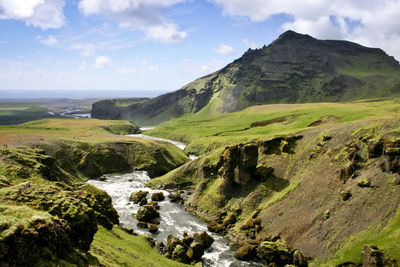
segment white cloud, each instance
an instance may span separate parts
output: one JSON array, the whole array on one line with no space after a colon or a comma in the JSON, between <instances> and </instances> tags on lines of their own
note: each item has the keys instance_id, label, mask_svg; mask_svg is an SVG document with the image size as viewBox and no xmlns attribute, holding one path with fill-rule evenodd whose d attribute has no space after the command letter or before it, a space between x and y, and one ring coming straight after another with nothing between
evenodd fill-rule
<instances>
[{"instance_id":1,"label":"white cloud","mask_svg":"<svg viewBox=\"0 0 400 267\"><path fill-rule=\"evenodd\" d=\"M218 60L211 60L213 61L199 63L191 61L192 60L185 60L184 59L181 65L183 72L191 77L198 78L199 76L203 76L209 74L218 70L222 68L222 62Z\"/></svg>"},{"instance_id":2,"label":"white cloud","mask_svg":"<svg viewBox=\"0 0 400 267\"><path fill-rule=\"evenodd\" d=\"M95 68L99 69L111 67L111 59L109 57L103 56L98 56L97 58L96 56L94 67L95 65Z\"/></svg>"},{"instance_id":3,"label":"white cloud","mask_svg":"<svg viewBox=\"0 0 400 267\"><path fill-rule=\"evenodd\" d=\"M65 0L0 0L0 19L10 19L19 20L24 22L28 25L30 25L44 29L53 28L58 28L62 27L65 23L65 18L63 12L63 8L65 4Z\"/></svg>"},{"instance_id":4,"label":"white cloud","mask_svg":"<svg viewBox=\"0 0 400 267\"><path fill-rule=\"evenodd\" d=\"M288 0L284 1L278 0L249 0L245 1L239 0L208 0L222 7L223 14L235 17L244 17L256 22L265 20L276 14L287 14L292 20L282 25L282 30L289 29L312 35L318 38L337 39L345 39L358 42L364 45L378 47L382 48L392 55L400 59L400 45L392 42L400 40L400 0L366 0L362 1L352 0L307 0L303 1L293 0Z\"/></svg>"},{"instance_id":5,"label":"white cloud","mask_svg":"<svg viewBox=\"0 0 400 267\"><path fill-rule=\"evenodd\" d=\"M116 21L120 26L142 31L145 35L147 39L158 42L171 43L177 43L186 37L187 33L179 29L178 25L165 19L163 15L163 9L184 1L186 0L81 0L79 3L79 9L86 15L104 15Z\"/></svg>"},{"instance_id":6,"label":"white cloud","mask_svg":"<svg viewBox=\"0 0 400 267\"><path fill-rule=\"evenodd\" d=\"M40 36L37 36L36 39L41 43L48 46L53 46L57 44L58 43L58 39L54 36L51 35L49 36L48 37L44 39Z\"/></svg>"},{"instance_id":7,"label":"white cloud","mask_svg":"<svg viewBox=\"0 0 400 267\"><path fill-rule=\"evenodd\" d=\"M243 39L242 41L246 48L255 49L259 46L257 43L249 41L248 39Z\"/></svg>"},{"instance_id":8,"label":"white cloud","mask_svg":"<svg viewBox=\"0 0 400 267\"><path fill-rule=\"evenodd\" d=\"M187 34L183 31L179 31L177 25L173 23L167 23L167 24L151 26L146 29L145 28L146 38L149 39L156 41L168 43L178 43L183 39L185 38Z\"/></svg>"},{"instance_id":9,"label":"white cloud","mask_svg":"<svg viewBox=\"0 0 400 267\"><path fill-rule=\"evenodd\" d=\"M159 67L155 65L149 65L147 61L142 61L142 63L141 64L144 69L144 70L151 71L155 71L159 70Z\"/></svg>"},{"instance_id":10,"label":"white cloud","mask_svg":"<svg viewBox=\"0 0 400 267\"><path fill-rule=\"evenodd\" d=\"M95 55L95 52L96 48L94 44L90 43L77 43L72 45L68 48L71 50L78 50L80 51L82 56L86 57L90 57Z\"/></svg>"},{"instance_id":11,"label":"white cloud","mask_svg":"<svg viewBox=\"0 0 400 267\"><path fill-rule=\"evenodd\" d=\"M215 50L213 51L219 54L234 54L235 52L234 48L231 46L224 44L222 44L217 48L212 49Z\"/></svg>"},{"instance_id":12,"label":"white cloud","mask_svg":"<svg viewBox=\"0 0 400 267\"><path fill-rule=\"evenodd\" d=\"M84 59L81 64L78 68L79 71L83 71L86 67L86 62Z\"/></svg>"}]
</instances>

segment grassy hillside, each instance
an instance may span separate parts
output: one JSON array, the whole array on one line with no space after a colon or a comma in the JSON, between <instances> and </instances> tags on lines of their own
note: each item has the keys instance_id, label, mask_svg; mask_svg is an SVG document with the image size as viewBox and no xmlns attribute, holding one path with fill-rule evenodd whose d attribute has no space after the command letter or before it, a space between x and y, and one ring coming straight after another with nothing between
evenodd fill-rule
<instances>
[{"instance_id":1,"label":"grassy hillside","mask_svg":"<svg viewBox=\"0 0 400 267\"><path fill-rule=\"evenodd\" d=\"M400 65L394 58L387 55L381 49L369 48L346 41L318 40L309 36L289 31L283 34L276 40L269 45L259 49L249 50L241 57L219 71L198 79L179 90L151 99L143 101L138 101L129 105L121 105L121 100L105 100L93 104L92 111L92 117L108 119L128 119L143 126L156 125L161 122L187 114L198 113L205 117L223 113L238 111L254 105L278 103L344 102L365 99L399 96L400 92Z\"/></svg>"},{"instance_id":2,"label":"grassy hillside","mask_svg":"<svg viewBox=\"0 0 400 267\"><path fill-rule=\"evenodd\" d=\"M366 101L342 103L333 103L285 104L263 105L250 107L242 111L217 115L205 118L201 112L197 114L189 114L162 124L158 127L145 132L146 134L158 136L182 141L188 143L186 150L189 153L200 154L224 146L234 143L250 141L268 136L273 136L285 134L294 134L300 131L315 126L319 126L323 127L340 123L350 122L365 119L369 119L390 118L398 115L400 111L400 100L388 100L386 101Z\"/></svg>"},{"instance_id":3,"label":"grassy hillside","mask_svg":"<svg viewBox=\"0 0 400 267\"><path fill-rule=\"evenodd\" d=\"M186 151L200 154L206 152L200 158L149 182L148 186L172 188L189 188L195 191L192 196L185 204L187 209L201 217L212 222L221 210L237 215L237 221L230 234L241 240L255 242L278 235L307 256L313 257L315 265L334 266L348 262L361 264L361 251L364 245L376 245L388 256L400 262L399 248L396 242L398 238L400 178L399 162L400 158L400 102L396 100L340 103L284 104L256 106L237 112L219 115L205 119L198 114L188 115L165 123L146 133L185 141L189 143ZM256 232L251 226L256 219L263 229Z\"/></svg>"},{"instance_id":4,"label":"grassy hillside","mask_svg":"<svg viewBox=\"0 0 400 267\"><path fill-rule=\"evenodd\" d=\"M0 212L0 266L132 266L138 264L146 266L181 266L175 262L168 260L157 253L144 238L134 236L113 225L118 224L118 216L111 203L111 199L104 191L83 183L89 179L99 177L104 173L127 172L136 169L148 171L151 176L161 175L189 161L188 157L178 148L169 143L119 135L136 132L138 127L126 121L103 121L91 119L47 119L14 126L0 126L0 133Z\"/></svg>"},{"instance_id":5,"label":"grassy hillside","mask_svg":"<svg viewBox=\"0 0 400 267\"><path fill-rule=\"evenodd\" d=\"M0 103L0 125L19 124L28 121L42 118L48 116L47 111L48 113L48 108L44 107L40 104L28 103Z\"/></svg>"}]
</instances>

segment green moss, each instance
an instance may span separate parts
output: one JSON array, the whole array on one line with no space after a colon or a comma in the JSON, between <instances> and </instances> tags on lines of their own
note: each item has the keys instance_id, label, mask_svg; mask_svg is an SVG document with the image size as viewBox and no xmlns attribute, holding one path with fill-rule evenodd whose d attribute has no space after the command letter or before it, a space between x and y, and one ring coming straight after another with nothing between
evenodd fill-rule
<instances>
[{"instance_id":1,"label":"green moss","mask_svg":"<svg viewBox=\"0 0 400 267\"><path fill-rule=\"evenodd\" d=\"M254 106L238 112L219 114L211 116L206 119L198 114L188 114L176 119L167 122L154 129L145 132L147 134L177 140L184 140L188 145L185 152L199 154L235 143L244 142L274 136L278 134L283 135L295 134L303 130L308 129L311 124L320 121L322 126L327 126L335 124L357 121L367 119L374 119L379 118L378 122L369 124L363 131L369 131L373 134L381 130L382 126L382 121L386 118L391 119L400 113L400 106L397 100L387 100L389 101L373 102L335 103L319 103L284 105L272 105ZM363 134L362 129L354 133L354 135ZM267 121L275 123L265 123Z\"/></svg>"},{"instance_id":2,"label":"green moss","mask_svg":"<svg viewBox=\"0 0 400 267\"><path fill-rule=\"evenodd\" d=\"M261 204L259 208L264 209L266 209L271 206L285 198L288 194L295 190L300 184L299 182L294 182L296 183L293 183L288 186L281 191L279 192L275 192L272 196L268 201Z\"/></svg>"},{"instance_id":3,"label":"green moss","mask_svg":"<svg viewBox=\"0 0 400 267\"><path fill-rule=\"evenodd\" d=\"M134 236L127 233L117 226L116 225L111 232L102 227L100 227L94 238L90 252L93 256L97 257L100 263L106 266L163 266L168 267L189 266L168 259L159 254L154 248L152 248L146 239L140 236Z\"/></svg>"},{"instance_id":4,"label":"green moss","mask_svg":"<svg viewBox=\"0 0 400 267\"><path fill-rule=\"evenodd\" d=\"M195 205L197 209L204 211L209 214L214 214L221 209L224 204L226 197L225 195L221 194L220 189L223 184L223 180L221 178L209 181L205 189L201 192L201 196L198 197L200 198L195 200L192 198L187 201L187 205ZM192 201L196 201L195 203Z\"/></svg>"},{"instance_id":5,"label":"green moss","mask_svg":"<svg viewBox=\"0 0 400 267\"><path fill-rule=\"evenodd\" d=\"M0 205L0 241L7 237L13 235L17 231L23 228L27 228L36 222L41 221L45 222L50 221L54 218L49 213L35 210L26 206Z\"/></svg>"},{"instance_id":6,"label":"green moss","mask_svg":"<svg viewBox=\"0 0 400 267\"><path fill-rule=\"evenodd\" d=\"M373 244L379 247L386 255L391 257L399 262L400 260L400 245L398 241L400 237L400 209L398 209L394 217L390 219L386 225L379 225L373 226L349 238L345 244L336 252L334 258L323 263L330 265L335 265L346 262L353 262L359 264L361 263L361 252L364 245L369 245Z\"/></svg>"}]
</instances>

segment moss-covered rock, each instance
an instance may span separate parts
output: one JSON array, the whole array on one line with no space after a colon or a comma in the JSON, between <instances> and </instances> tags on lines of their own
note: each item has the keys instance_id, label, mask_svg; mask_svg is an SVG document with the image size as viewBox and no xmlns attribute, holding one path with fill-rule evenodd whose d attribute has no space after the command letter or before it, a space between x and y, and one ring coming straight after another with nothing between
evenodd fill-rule
<instances>
[{"instance_id":1,"label":"moss-covered rock","mask_svg":"<svg viewBox=\"0 0 400 267\"><path fill-rule=\"evenodd\" d=\"M208 249L213 244L214 240L206 231L205 231L201 233L197 233L193 235L194 239L193 242L200 244L204 250Z\"/></svg>"},{"instance_id":2,"label":"moss-covered rock","mask_svg":"<svg viewBox=\"0 0 400 267\"><path fill-rule=\"evenodd\" d=\"M149 192L147 191L143 191L139 190L139 191L132 192L130 196L130 201L132 201L136 204L137 204L145 198L146 198Z\"/></svg>"},{"instance_id":3,"label":"moss-covered rock","mask_svg":"<svg viewBox=\"0 0 400 267\"><path fill-rule=\"evenodd\" d=\"M190 260L191 261L197 262L201 261L201 259L204 254L204 249L202 245L196 242L191 244L187 252L187 256Z\"/></svg>"},{"instance_id":4,"label":"moss-covered rock","mask_svg":"<svg viewBox=\"0 0 400 267\"><path fill-rule=\"evenodd\" d=\"M119 215L115 209L112 205L112 201L110 196L104 191L94 186L87 184L85 184L78 189L93 195L96 201L89 197L82 199L95 211L97 222L105 227L110 230L114 224L119 224Z\"/></svg>"},{"instance_id":5,"label":"moss-covered rock","mask_svg":"<svg viewBox=\"0 0 400 267\"><path fill-rule=\"evenodd\" d=\"M72 243L83 250L88 250L93 239L93 237L97 230L96 212L91 206L98 206L96 199L92 194L88 194L83 191L65 191L55 186L49 186L30 183L23 183L16 186L0 189L0 197L4 202L28 205L37 209L43 210L53 215L66 220L71 228Z\"/></svg>"},{"instance_id":6,"label":"moss-covered rock","mask_svg":"<svg viewBox=\"0 0 400 267\"><path fill-rule=\"evenodd\" d=\"M146 222L150 222L154 219L158 218L160 215L159 213L153 205L145 205L140 208L139 209L136 215L137 220Z\"/></svg>"},{"instance_id":7,"label":"moss-covered rock","mask_svg":"<svg viewBox=\"0 0 400 267\"><path fill-rule=\"evenodd\" d=\"M162 193L164 192L156 192L152 194L151 199L153 201L163 201L165 198L164 194Z\"/></svg>"},{"instance_id":8,"label":"moss-covered rock","mask_svg":"<svg viewBox=\"0 0 400 267\"><path fill-rule=\"evenodd\" d=\"M50 263L57 265L63 260L71 263L77 266L87 266L88 264L77 252L73 247L73 238L71 229L66 221L52 216L45 212L37 211L25 206L4 205L0 205L0 266L36 266L47 265Z\"/></svg>"},{"instance_id":9,"label":"moss-covered rock","mask_svg":"<svg viewBox=\"0 0 400 267\"><path fill-rule=\"evenodd\" d=\"M257 256L264 260L268 263L274 263L278 265L279 266L283 266L287 264L292 264L293 262L293 251L291 247L285 242L279 240L274 242L270 241L265 241L261 243L260 244L257 249Z\"/></svg>"},{"instance_id":10,"label":"moss-covered rock","mask_svg":"<svg viewBox=\"0 0 400 267\"><path fill-rule=\"evenodd\" d=\"M253 259L256 255L256 246L248 243L246 243L243 245L235 252L234 257L240 260L242 260L244 261Z\"/></svg>"},{"instance_id":11,"label":"moss-covered rock","mask_svg":"<svg viewBox=\"0 0 400 267\"><path fill-rule=\"evenodd\" d=\"M178 191L173 192L175 193L170 193L168 196L168 197L172 203L173 202L181 203L183 202L183 198L182 197Z\"/></svg>"},{"instance_id":12,"label":"moss-covered rock","mask_svg":"<svg viewBox=\"0 0 400 267\"><path fill-rule=\"evenodd\" d=\"M187 248L187 245L182 241L178 238L175 237L171 235L169 235L167 239L167 243L165 249L168 253L172 254L175 249L176 246L179 245Z\"/></svg>"}]
</instances>

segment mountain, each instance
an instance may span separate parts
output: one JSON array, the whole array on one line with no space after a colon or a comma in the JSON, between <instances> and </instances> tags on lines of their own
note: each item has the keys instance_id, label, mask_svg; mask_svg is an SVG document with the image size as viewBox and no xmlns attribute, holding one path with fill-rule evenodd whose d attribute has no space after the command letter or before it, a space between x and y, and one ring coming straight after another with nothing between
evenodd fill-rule
<instances>
[{"instance_id":1,"label":"mountain","mask_svg":"<svg viewBox=\"0 0 400 267\"><path fill-rule=\"evenodd\" d=\"M92 104L92 117L107 119L129 119L141 125L153 125L187 113L193 113L200 112L204 115L210 115L241 110L252 105L279 103L334 102L387 97L400 96L400 65L394 58L387 55L383 50L375 48L368 48L352 42L332 40L319 40L307 35L300 34L292 31L287 31L269 45L255 50L250 49L241 57L217 72L198 79L178 90L151 99L111 100L105 100Z\"/></svg>"}]
</instances>

